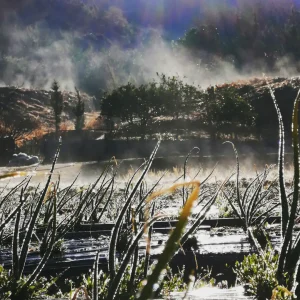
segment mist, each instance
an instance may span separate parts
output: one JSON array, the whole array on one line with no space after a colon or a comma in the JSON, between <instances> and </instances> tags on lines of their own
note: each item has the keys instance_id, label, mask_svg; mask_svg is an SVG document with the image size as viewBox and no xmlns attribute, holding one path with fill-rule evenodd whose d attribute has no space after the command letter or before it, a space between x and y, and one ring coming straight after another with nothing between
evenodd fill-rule
<instances>
[{"instance_id":1,"label":"mist","mask_svg":"<svg viewBox=\"0 0 300 300\"><path fill-rule=\"evenodd\" d=\"M32 89L49 89L54 79L58 81L62 89L73 91L75 86L95 94L100 90L110 90L128 82L140 84L157 78L157 73L163 73L169 76L180 76L186 83L198 85L202 87L240 80L246 80L252 77L261 77L263 73L273 76L288 77L298 75L297 69L300 64L291 57L284 57L276 63L275 71L270 72L264 61L258 61L254 64L244 66L242 69L237 69L229 58L224 60L219 59L206 52L191 53L175 44L164 39L164 32L156 29L143 29L142 36L148 37L132 48L123 49L118 43L113 43L108 47L98 50L91 43L84 47L80 44L83 39L88 40L88 37L76 32L51 31L41 23L29 26L25 29L16 23L1 25L1 33L8 41L6 50L2 49L2 60L0 57L0 65L2 65L2 73L0 77L0 86L14 86ZM206 63L210 60L214 60L214 67L209 69Z\"/></svg>"}]
</instances>

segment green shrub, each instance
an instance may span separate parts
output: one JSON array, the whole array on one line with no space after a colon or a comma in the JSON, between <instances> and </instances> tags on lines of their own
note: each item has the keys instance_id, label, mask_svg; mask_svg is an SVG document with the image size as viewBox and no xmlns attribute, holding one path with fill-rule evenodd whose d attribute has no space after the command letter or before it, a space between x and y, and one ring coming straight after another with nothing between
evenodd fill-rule
<instances>
[{"instance_id":1,"label":"green shrub","mask_svg":"<svg viewBox=\"0 0 300 300\"><path fill-rule=\"evenodd\" d=\"M180 270L177 274L174 274L169 266L166 269L166 274L165 279L162 283L162 287L161 294L164 296L169 296L171 292L182 292L186 290L188 286L187 285L184 281L184 273L185 269Z\"/></svg>"},{"instance_id":2,"label":"green shrub","mask_svg":"<svg viewBox=\"0 0 300 300\"><path fill-rule=\"evenodd\" d=\"M264 256L255 253L251 255L245 256L243 262L236 262L235 268L234 270L237 275L237 279L245 286L246 294L251 295L260 300L271 299L274 290L278 289L279 285L277 280L276 275L278 264L278 260L279 256L270 247L265 251ZM285 273L286 283L287 285L288 279ZM284 298L274 298L277 299L286 299Z\"/></svg>"},{"instance_id":3,"label":"green shrub","mask_svg":"<svg viewBox=\"0 0 300 300\"><path fill-rule=\"evenodd\" d=\"M57 278L51 279L53 280L48 280L44 277L40 277L36 280L31 283L27 288L22 290L22 294L18 294L16 291L20 290L24 285L27 281L29 276L22 276L19 280L15 281L12 276L11 272L4 269L2 265L0 265L0 300L19 300L40 299L47 294L48 289L54 284Z\"/></svg>"},{"instance_id":4,"label":"green shrub","mask_svg":"<svg viewBox=\"0 0 300 300\"><path fill-rule=\"evenodd\" d=\"M124 274L119 286L118 294L115 299L135 299L137 292L141 289L143 285L144 273L144 266L145 260L141 259L138 264L133 282L131 282L131 268L129 264L124 272ZM184 269L178 272L178 274L174 274L169 266L167 266L162 284L159 290L159 296L169 296L171 292L181 292L186 290L187 286L183 279ZM82 276L81 288L78 288L75 292L80 289L78 292L78 296L87 294L92 298L94 285L94 278L93 271L87 275ZM104 272L100 271L98 278L98 289L99 287L98 298L100 300L105 300L107 299L109 283L110 283L110 276ZM64 296L70 296L68 293ZM71 293L71 297L75 294Z\"/></svg>"}]
</instances>

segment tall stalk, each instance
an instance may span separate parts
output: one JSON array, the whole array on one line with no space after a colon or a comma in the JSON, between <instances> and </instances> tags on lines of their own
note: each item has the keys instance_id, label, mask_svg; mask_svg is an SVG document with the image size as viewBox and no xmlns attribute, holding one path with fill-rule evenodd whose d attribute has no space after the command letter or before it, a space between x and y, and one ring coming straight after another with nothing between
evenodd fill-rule
<instances>
[{"instance_id":1,"label":"tall stalk","mask_svg":"<svg viewBox=\"0 0 300 300\"><path fill-rule=\"evenodd\" d=\"M186 178L187 165L189 158L194 150L197 150L196 154L197 153L201 152L199 151L201 150L197 147L194 147L188 154L185 159L184 166L183 172L184 170L183 178L185 182ZM183 200L183 207L185 203L187 198L186 196L187 196L186 194L185 187L182 188Z\"/></svg>"},{"instance_id":2,"label":"tall stalk","mask_svg":"<svg viewBox=\"0 0 300 300\"><path fill-rule=\"evenodd\" d=\"M299 244L300 246L299 237L299 233L296 239L296 244L292 245L293 226L294 228L296 213L298 208L299 194L299 154L298 131L298 127L299 101L300 89L294 103L293 117L292 136L293 141L294 163L294 186L292 203L291 204L289 216L287 220L287 227L285 233L282 237L283 241L281 248L278 265L277 276L278 280L280 284L284 284L285 279L283 275L286 271L290 277L290 285L289 287L294 293L297 285L296 278L298 271L299 261L300 257ZM293 262L289 261L290 257L293 257ZM282 198L280 203L283 203Z\"/></svg>"},{"instance_id":3,"label":"tall stalk","mask_svg":"<svg viewBox=\"0 0 300 300\"><path fill-rule=\"evenodd\" d=\"M167 241L165 247L156 264L153 270L146 280L145 285L138 296L138 300L151 299L154 293L156 288L156 284L160 285L159 284L161 274L179 246L179 242L185 228L188 222L188 218L190 214L193 207L194 202L198 197L200 189L200 184L197 180L193 182L180 184L176 184L172 187L170 189L153 194L149 201L161 194L168 191L173 192L175 189L184 185L193 185L193 190L191 194L187 200L180 214L179 219L175 228L172 232Z\"/></svg>"},{"instance_id":4,"label":"tall stalk","mask_svg":"<svg viewBox=\"0 0 300 300\"><path fill-rule=\"evenodd\" d=\"M29 246L32 236L35 225L38 217L40 213L41 208L49 187L54 169L59 155L60 149L61 144L60 144L56 152L50 172L45 186L34 211L29 224L26 230L26 234L21 248L21 252L19 260L19 276L21 276L23 272L28 252Z\"/></svg>"},{"instance_id":5,"label":"tall stalk","mask_svg":"<svg viewBox=\"0 0 300 300\"><path fill-rule=\"evenodd\" d=\"M116 253L116 246L120 229L121 227L122 221L133 199L136 192L140 186L152 163L154 159L160 144L160 142L158 142L149 159L140 177L130 193L127 198L124 205L121 210L121 211L118 216L114 227L112 231L110 242L109 251L109 269L111 280L113 280L115 276L116 268L115 264L116 258L115 259Z\"/></svg>"},{"instance_id":6,"label":"tall stalk","mask_svg":"<svg viewBox=\"0 0 300 300\"><path fill-rule=\"evenodd\" d=\"M282 219L281 217L282 222L281 231L282 238L285 234L288 225L289 217L289 210L288 203L285 186L284 173L284 154L285 148L284 130L284 126L281 113L278 105L273 91L271 87L269 86L270 93L276 110L279 123L279 137L278 160L278 166L279 182L281 206L281 212Z\"/></svg>"}]
</instances>

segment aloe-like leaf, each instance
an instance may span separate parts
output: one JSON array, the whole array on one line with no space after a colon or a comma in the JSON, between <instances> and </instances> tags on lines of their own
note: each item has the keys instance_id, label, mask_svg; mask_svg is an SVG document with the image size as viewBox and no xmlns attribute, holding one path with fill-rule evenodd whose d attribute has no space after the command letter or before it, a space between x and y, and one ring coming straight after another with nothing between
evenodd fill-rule
<instances>
[{"instance_id":1,"label":"aloe-like leaf","mask_svg":"<svg viewBox=\"0 0 300 300\"><path fill-rule=\"evenodd\" d=\"M248 229L247 230L248 236L252 244L252 246L253 244L260 255L264 256L264 252L261 247L258 241L254 235L253 230L254 229L250 226L246 228Z\"/></svg>"},{"instance_id":2,"label":"aloe-like leaf","mask_svg":"<svg viewBox=\"0 0 300 300\"><path fill-rule=\"evenodd\" d=\"M71 228L75 226L80 220L81 216L85 210L89 205L93 199L94 197L95 196L90 196L96 186L99 182L101 178L100 176L94 183L92 186L88 188L83 197L83 192L81 192L80 196L80 200L78 205L74 212L70 214L58 225L58 229L59 233L57 236L57 240L63 237L66 232Z\"/></svg>"},{"instance_id":3,"label":"aloe-like leaf","mask_svg":"<svg viewBox=\"0 0 300 300\"><path fill-rule=\"evenodd\" d=\"M78 173L75 178L70 185L68 185L65 189L61 190L61 194L62 193L64 192L63 197L62 195L61 199L65 199L77 180L80 174L81 173ZM63 201L59 201L57 204L57 210L59 210L64 206Z\"/></svg>"},{"instance_id":4,"label":"aloe-like leaf","mask_svg":"<svg viewBox=\"0 0 300 300\"><path fill-rule=\"evenodd\" d=\"M160 143L161 142L158 142L149 159L140 177L132 190L130 194L127 198L123 207L117 218L115 225L112 231L110 242L109 251L109 270L111 279L112 281L115 275L115 259L116 245L118 238L120 227L127 210L128 209L135 194L140 185L148 171L153 161L159 147Z\"/></svg>"},{"instance_id":5,"label":"aloe-like leaf","mask_svg":"<svg viewBox=\"0 0 300 300\"><path fill-rule=\"evenodd\" d=\"M95 262L94 261L93 279L94 283L93 284L93 294L92 299L94 300L98 300L98 278L99 272L98 268L99 260L99 252L100 254L99 250L96 255Z\"/></svg>"},{"instance_id":6,"label":"aloe-like leaf","mask_svg":"<svg viewBox=\"0 0 300 300\"><path fill-rule=\"evenodd\" d=\"M23 206L24 202L21 202L10 214L1 224L0 227L0 232L4 229L7 224L12 220L21 208Z\"/></svg>"},{"instance_id":7,"label":"aloe-like leaf","mask_svg":"<svg viewBox=\"0 0 300 300\"><path fill-rule=\"evenodd\" d=\"M98 223L101 219L103 215L106 210L109 203L111 201L114 190L114 177L112 180L111 190L109 195L103 208L99 216L98 221Z\"/></svg>"},{"instance_id":8,"label":"aloe-like leaf","mask_svg":"<svg viewBox=\"0 0 300 300\"><path fill-rule=\"evenodd\" d=\"M25 179L19 184L18 184L7 193L4 197L0 204L0 208L4 203L8 202L10 196L14 195L19 188L21 187L21 194L24 193L28 186L31 179L30 177L29 179ZM1 234L2 232L5 227L16 215L23 206L26 201L26 198L25 200L22 198L18 206L5 218L1 220L0 226L0 230ZM0 241L1 243L1 239Z\"/></svg>"},{"instance_id":9,"label":"aloe-like leaf","mask_svg":"<svg viewBox=\"0 0 300 300\"><path fill-rule=\"evenodd\" d=\"M148 272L149 265L150 259L151 246L152 232L152 226L149 226L148 229L148 234L146 248L145 258L144 269L144 276L146 279ZM155 203L153 203L151 214L151 218L153 218L155 210Z\"/></svg>"},{"instance_id":10,"label":"aloe-like leaf","mask_svg":"<svg viewBox=\"0 0 300 300\"><path fill-rule=\"evenodd\" d=\"M254 208L252 213L253 215L253 216L257 214L261 208L265 206L265 203L262 201L264 200L268 197L274 188L277 181L275 180L273 180L271 184L269 186L267 190L261 198L261 203L258 203L255 208ZM280 203L278 203L274 205L274 209L279 206L280 206ZM270 208L270 211L268 213L272 211ZM255 225L255 221L254 219L254 223ZM264 214L263 212L262 214Z\"/></svg>"},{"instance_id":11,"label":"aloe-like leaf","mask_svg":"<svg viewBox=\"0 0 300 300\"><path fill-rule=\"evenodd\" d=\"M231 144L233 148L236 158L236 186L237 198L237 202L242 216L247 222L246 216L242 202L240 196L239 179L240 169L239 158L237 150L235 146L232 142L228 141L227 141L223 144L227 143ZM246 225L247 227L247 224Z\"/></svg>"},{"instance_id":12,"label":"aloe-like leaf","mask_svg":"<svg viewBox=\"0 0 300 300\"><path fill-rule=\"evenodd\" d=\"M157 215L149 221L142 227L134 238L125 255L124 256L123 260L120 265L119 269L111 283L106 300L111 300L115 299L116 294L120 283L124 275L125 271L126 268L129 262L131 257L135 250L139 240L140 240L144 233L146 228L150 226L156 221L161 218L166 217ZM142 298L145 299L149 299L147 298Z\"/></svg>"},{"instance_id":13,"label":"aloe-like leaf","mask_svg":"<svg viewBox=\"0 0 300 300\"><path fill-rule=\"evenodd\" d=\"M163 177L164 177L166 173L164 173L155 183L152 187L144 196L139 203L136 208L136 214L139 214L143 208L144 208L146 204L147 205L145 202L146 198L147 200L149 196L153 193L155 189L161 181Z\"/></svg>"},{"instance_id":14,"label":"aloe-like leaf","mask_svg":"<svg viewBox=\"0 0 300 300\"><path fill-rule=\"evenodd\" d=\"M227 194L224 190L223 193L223 194L227 200L229 204L238 218L244 222L244 219L240 213L237 209L235 205L234 200L231 200L233 199L229 196ZM245 225L244 228L245 230Z\"/></svg>"},{"instance_id":15,"label":"aloe-like leaf","mask_svg":"<svg viewBox=\"0 0 300 300\"><path fill-rule=\"evenodd\" d=\"M21 207L17 214L15 222L14 234L13 238L13 242L12 261L13 277L16 282L19 278L19 258L18 254L19 246L19 227L21 215ZM22 188L20 199L21 204L23 201L23 194L24 192Z\"/></svg>"},{"instance_id":16,"label":"aloe-like leaf","mask_svg":"<svg viewBox=\"0 0 300 300\"><path fill-rule=\"evenodd\" d=\"M74 219L77 220L73 223L76 223L78 220L82 212L83 211L89 206L95 197L95 195L91 195L97 185L100 181L101 179L101 175L94 183L91 187L87 189L83 198L80 202L76 212L74 215Z\"/></svg>"},{"instance_id":17,"label":"aloe-like leaf","mask_svg":"<svg viewBox=\"0 0 300 300\"><path fill-rule=\"evenodd\" d=\"M23 241L19 262L20 266L20 270L19 275L21 276L23 273L24 268L28 252L29 244L31 240L35 224L37 219L40 212L41 207L44 200L49 187L54 169L59 155L61 143L60 143L56 152L50 172L45 186L36 206L35 211L34 211L27 229L26 228L26 233L25 237Z\"/></svg>"},{"instance_id":18,"label":"aloe-like leaf","mask_svg":"<svg viewBox=\"0 0 300 300\"><path fill-rule=\"evenodd\" d=\"M51 254L56 240L57 226L57 198L55 195L53 198L53 219L52 224L53 226L51 235L51 239L42 258L39 263L35 269L21 288L20 290L20 294L22 294L37 278L44 267L49 258Z\"/></svg>"},{"instance_id":19,"label":"aloe-like leaf","mask_svg":"<svg viewBox=\"0 0 300 300\"><path fill-rule=\"evenodd\" d=\"M8 192L3 198L0 203L0 208L1 208L3 204L7 202L7 201L10 196L15 194L17 190L18 191L25 183L26 185L27 179L29 182L30 180L31 179L26 178L23 180L18 184L9 190Z\"/></svg>"},{"instance_id":20,"label":"aloe-like leaf","mask_svg":"<svg viewBox=\"0 0 300 300\"><path fill-rule=\"evenodd\" d=\"M166 243L165 247L156 264L151 274L147 278L145 285L138 296L138 299L143 300L152 298L153 294L155 290L155 285L159 280L162 271L166 268L167 264L177 250L179 246L179 242L185 228L188 222L188 218L192 210L195 201L197 200L200 189L200 184L197 180L189 183L195 187L187 200L180 214L179 219L175 228L172 232L169 238ZM170 190L172 192L177 188L183 185L189 184L187 183L173 185ZM154 197L161 194L161 192L153 195L150 200ZM167 191L162 191L163 194Z\"/></svg>"},{"instance_id":21,"label":"aloe-like leaf","mask_svg":"<svg viewBox=\"0 0 300 300\"><path fill-rule=\"evenodd\" d=\"M258 221L264 218L267 218L269 216L270 212L274 211L279 205L280 207L280 204L278 203L274 205L269 208L269 209L262 213L253 220L252 223L253 225L257 224Z\"/></svg>"},{"instance_id":22,"label":"aloe-like leaf","mask_svg":"<svg viewBox=\"0 0 300 300\"><path fill-rule=\"evenodd\" d=\"M291 246L292 240L292 236L295 219L298 205L299 189L299 154L298 131L298 120L299 108L298 110L299 103L300 89L294 103L293 117L292 138L293 142L294 160L294 188L293 199L290 211L290 215L288 219L287 228L285 233L278 264L277 275L281 284L285 264L287 259L289 255L288 247ZM294 262L298 263L300 255L300 253L296 253L297 257L292 257L297 260ZM293 277L293 289L295 285L295 280Z\"/></svg>"},{"instance_id":23,"label":"aloe-like leaf","mask_svg":"<svg viewBox=\"0 0 300 300\"><path fill-rule=\"evenodd\" d=\"M133 179L134 179L136 175L147 163L147 161L146 161L138 167L134 172L132 176L130 177L129 181L126 186L125 193L124 192L126 198L128 195L130 186L132 186Z\"/></svg>"},{"instance_id":24,"label":"aloe-like leaf","mask_svg":"<svg viewBox=\"0 0 300 300\"><path fill-rule=\"evenodd\" d=\"M194 147L188 154L185 159L184 166L184 171L183 178L185 182L186 178L186 169L189 158L193 152L193 151L197 150L196 154L197 153L201 152L199 151L201 150L197 147ZM184 186L182 191L183 195L183 205L184 205L186 200L185 197L186 199L185 194L185 188Z\"/></svg>"},{"instance_id":25,"label":"aloe-like leaf","mask_svg":"<svg viewBox=\"0 0 300 300\"><path fill-rule=\"evenodd\" d=\"M284 145L285 141L284 136L284 127L281 113L279 107L277 103L276 98L272 89L269 84L269 88L272 99L276 110L279 123L279 138L278 161L278 167L279 181L280 193L280 197L282 212L282 223L281 234L284 238L289 218L289 208L286 193L284 175L284 149L285 151Z\"/></svg>"},{"instance_id":26,"label":"aloe-like leaf","mask_svg":"<svg viewBox=\"0 0 300 300\"><path fill-rule=\"evenodd\" d=\"M138 244L137 244L134 251L133 260L131 269L131 273L129 282L128 287L128 292L134 285L134 281L136 273L136 271L138 263L138 259L139 249ZM133 232L136 237L137 234L137 226L138 226L136 221L135 212L132 212L132 220Z\"/></svg>"},{"instance_id":27,"label":"aloe-like leaf","mask_svg":"<svg viewBox=\"0 0 300 300\"><path fill-rule=\"evenodd\" d=\"M254 192L249 200L247 205L246 212L247 223L250 227L252 225L251 223L253 219L253 212L261 200L261 198L259 198L263 185L264 180L265 179L261 180L255 189Z\"/></svg>"},{"instance_id":28,"label":"aloe-like leaf","mask_svg":"<svg viewBox=\"0 0 300 300\"><path fill-rule=\"evenodd\" d=\"M90 215L89 219L91 220L92 217L96 212L102 202L108 191L111 187L111 191L109 196L102 210L102 213L105 211L108 205L110 200L111 200L111 196L114 189L114 177L113 177L103 192L100 198L95 205ZM99 221L102 216L102 214L101 215L98 221ZM102 191L102 188L101 189Z\"/></svg>"},{"instance_id":29,"label":"aloe-like leaf","mask_svg":"<svg viewBox=\"0 0 300 300\"><path fill-rule=\"evenodd\" d=\"M183 245L191 234L193 234L198 228L201 224L202 223L211 207L215 202L221 190L228 180L227 178L220 186L216 192L209 200L206 204L198 214L195 221L194 222L191 226L183 235L180 241L180 245Z\"/></svg>"},{"instance_id":30,"label":"aloe-like leaf","mask_svg":"<svg viewBox=\"0 0 300 300\"><path fill-rule=\"evenodd\" d=\"M49 241L49 236L51 229L53 226L53 216L50 218L45 231L41 242L40 245L40 250L43 249L47 249L48 239Z\"/></svg>"}]
</instances>

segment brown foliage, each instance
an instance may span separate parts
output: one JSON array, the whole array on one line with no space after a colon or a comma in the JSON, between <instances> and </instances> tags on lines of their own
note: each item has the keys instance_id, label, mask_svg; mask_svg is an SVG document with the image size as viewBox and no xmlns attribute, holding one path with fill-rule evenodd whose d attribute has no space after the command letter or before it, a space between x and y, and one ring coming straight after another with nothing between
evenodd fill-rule
<instances>
[{"instance_id":1,"label":"brown foliage","mask_svg":"<svg viewBox=\"0 0 300 300\"><path fill-rule=\"evenodd\" d=\"M35 129L31 132L16 140L16 143L18 147L21 147L26 141L37 140L41 140L44 135L50 132L49 128L47 128L42 126Z\"/></svg>"},{"instance_id":2,"label":"brown foliage","mask_svg":"<svg viewBox=\"0 0 300 300\"><path fill-rule=\"evenodd\" d=\"M32 133L32 132L40 127L38 120L30 118L27 118L17 117L13 119L9 118L9 116L1 115L2 118L0 122L0 135L1 137L5 137L7 136L11 137L16 141L24 139L28 135Z\"/></svg>"},{"instance_id":3,"label":"brown foliage","mask_svg":"<svg viewBox=\"0 0 300 300\"><path fill-rule=\"evenodd\" d=\"M84 129L89 130L96 129L100 129L103 125L103 118L96 113L94 114L88 118L87 119Z\"/></svg>"},{"instance_id":4,"label":"brown foliage","mask_svg":"<svg viewBox=\"0 0 300 300\"><path fill-rule=\"evenodd\" d=\"M60 124L60 130L63 131L74 130L75 128L74 123L71 121L66 121Z\"/></svg>"}]
</instances>

